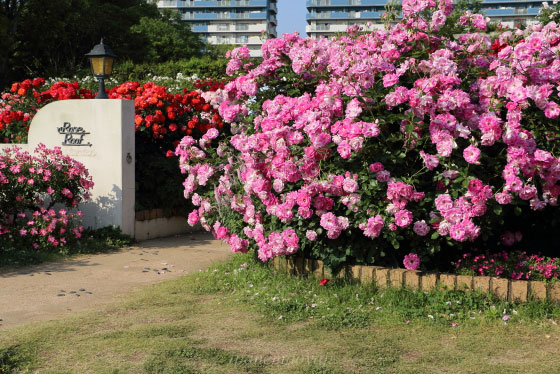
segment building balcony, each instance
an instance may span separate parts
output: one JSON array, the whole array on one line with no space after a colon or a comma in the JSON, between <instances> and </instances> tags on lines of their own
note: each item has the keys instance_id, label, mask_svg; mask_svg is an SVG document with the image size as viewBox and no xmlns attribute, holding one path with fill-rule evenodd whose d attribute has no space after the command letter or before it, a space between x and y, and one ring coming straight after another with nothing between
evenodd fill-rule
<instances>
[{"instance_id":1,"label":"building balcony","mask_svg":"<svg viewBox=\"0 0 560 374\"><path fill-rule=\"evenodd\" d=\"M334 19L345 19L350 17L350 14L346 12L333 11L332 13L331 11L331 18Z\"/></svg>"},{"instance_id":2,"label":"building balcony","mask_svg":"<svg viewBox=\"0 0 560 374\"><path fill-rule=\"evenodd\" d=\"M215 1L198 1L193 3L186 1L180 1L186 4L183 6L195 7L199 8L214 7L219 7L217 8L226 7L267 7L267 0L233 0L227 1L223 0L219 2L214 0Z\"/></svg>"},{"instance_id":3,"label":"building balcony","mask_svg":"<svg viewBox=\"0 0 560 374\"><path fill-rule=\"evenodd\" d=\"M183 1L171 0L164 0L162 1L157 1L156 4L158 7L159 8L165 8L169 7L174 8L182 6Z\"/></svg>"},{"instance_id":4,"label":"building balcony","mask_svg":"<svg viewBox=\"0 0 560 374\"><path fill-rule=\"evenodd\" d=\"M343 22L339 23L330 23L326 24L322 23L307 25L306 28L306 32L309 36L313 36L310 34L329 34L344 33L349 26L347 22ZM379 21L374 21L372 27L374 29L379 29L384 27L383 23ZM368 20L357 20L356 24L361 25L365 25ZM370 30L370 28L367 29Z\"/></svg>"},{"instance_id":5,"label":"building balcony","mask_svg":"<svg viewBox=\"0 0 560 374\"><path fill-rule=\"evenodd\" d=\"M267 19L267 12L253 12L249 13L249 18L252 19Z\"/></svg>"},{"instance_id":6,"label":"building balcony","mask_svg":"<svg viewBox=\"0 0 560 374\"><path fill-rule=\"evenodd\" d=\"M483 13L490 17L501 16L514 15L514 10L512 9L487 9L483 10Z\"/></svg>"},{"instance_id":7,"label":"building balcony","mask_svg":"<svg viewBox=\"0 0 560 374\"><path fill-rule=\"evenodd\" d=\"M216 13L195 13L191 19L200 20L205 20L218 19L218 14Z\"/></svg>"},{"instance_id":8,"label":"building balcony","mask_svg":"<svg viewBox=\"0 0 560 374\"><path fill-rule=\"evenodd\" d=\"M211 34L207 37L207 42L214 44L244 44L256 46L257 45L262 45L263 42L259 35L254 35L243 37L236 37L234 36L230 37L221 35Z\"/></svg>"},{"instance_id":9,"label":"building balcony","mask_svg":"<svg viewBox=\"0 0 560 374\"><path fill-rule=\"evenodd\" d=\"M539 1L515 0L483 0L482 3L483 8L485 4L486 4L507 3L508 5L512 4L527 3L533 3L537 5L541 5L543 3Z\"/></svg>"},{"instance_id":10,"label":"building balcony","mask_svg":"<svg viewBox=\"0 0 560 374\"><path fill-rule=\"evenodd\" d=\"M501 25L505 27L506 26L513 29L517 26L520 22L525 24L527 26L531 26L538 23L538 21L534 17L528 16L522 17L517 16L513 17L510 17L498 19L495 21L499 21Z\"/></svg>"},{"instance_id":11,"label":"building balcony","mask_svg":"<svg viewBox=\"0 0 560 374\"><path fill-rule=\"evenodd\" d=\"M360 12L360 19L380 19L383 14L383 12Z\"/></svg>"},{"instance_id":12,"label":"building balcony","mask_svg":"<svg viewBox=\"0 0 560 374\"><path fill-rule=\"evenodd\" d=\"M340 20L365 19L363 20L372 19L380 19L383 13L384 12L365 12L367 11L359 12L354 12L353 14L346 12L334 12L308 13L306 16L307 20Z\"/></svg>"},{"instance_id":13,"label":"building balcony","mask_svg":"<svg viewBox=\"0 0 560 374\"><path fill-rule=\"evenodd\" d=\"M260 36L262 31L267 29L266 23L246 24L230 24L226 27L222 24L213 22L207 25L193 25L193 31L196 32L216 34L239 35L244 35L244 34Z\"/></svg>"},{"instance_id":14,"label":"building balcony","mask_svg":"<svg viewBox=\"0 0 560 374\"><path fill-rule=\"evenodd\" d=\"M157 2L157 6L161 8L192 8L196 9L209 8L215 8L219 9L228 8L267 8L267 0L237 0L223 1L219 2L214 0L215 1L201 1L193 2L182 0L161 0Z\"/></svg>"},{"instance_id":15,"label":"building balcony","mask_svg":"<svg viewBox=\"0 0 560 374\"><path fill-rule=\"evenodd\" d=\"M503 9L482 9L482 13L483 13L489 17L517 16L534 17L538 15L540 8L505 8Z\"/></svg>"},{"instance_id":16,"label":"building balcony","mask_svg":"<svg viewBox=\"0 0 560 374\"><path fill-rule=\"evenodd\" d=\"M346 19L350 18L350 15L346 12L323 12L319 13L308 13L306 16L307 19Z\"/></svg>"},{"instance_id":17,"label":"building balcony","mask_svg":"<svg viewBox=\"0 0 560 374\"><path fill-rule=\"evenodd\" d=\"M307 0L305 5L309 8L320 7L339 7L343 6L348 7L373 6L383 6L386 4L386 0Z\"/></svg>"},{"instance_id":18,"label":"building balcony","mask_svg":"<svg viewBox=\"0 0 560 374\"><path fill-rule=\"evenodd\" d=\"M339 35L342 32L338 31L307 31L307 36L310 38L314 39L318 39L322 37L329 38ZM383 23L379 25L376 25L372 28L378 30L382 30L384 27Z\"/></svg>"},{"instance_id":19,"label":"building balcony","mask_svg":"<svg viewBox=\"0 0 560 374\"><path fill-rule=\"evenodd\" d=\"M184 13L181 17L185 20L218 20L225 21L248 20L260 20L267 21L267 12L247 12L241 13L231 12L217 12L215 13L210 12L206 13ZM271 22L276 23L276 17L271 15Z\"/></svg>"}]
</instances>

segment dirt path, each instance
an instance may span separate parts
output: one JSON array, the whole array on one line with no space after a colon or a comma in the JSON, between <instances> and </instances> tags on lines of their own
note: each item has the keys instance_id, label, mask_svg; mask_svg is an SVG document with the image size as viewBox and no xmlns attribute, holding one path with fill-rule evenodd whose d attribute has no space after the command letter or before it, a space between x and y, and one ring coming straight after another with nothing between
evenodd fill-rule
<instances>
[{"instance_id":1,"label":"dirt path","mask_svg":"<svg viewBox=\"0 0 560 374\"><path fill-rule=\"evenodd\" d=\"M77 311L116 301L140 287L149 284L179 277L205 268L217 262L226 260L232 253L226 244L215 240L208 234L201 233L177 237L149 240L132 247L108 254L84 255L60 262L47 264L0 273L0 330L29 322L56 319Z\"/></svg>"}]
</instances>

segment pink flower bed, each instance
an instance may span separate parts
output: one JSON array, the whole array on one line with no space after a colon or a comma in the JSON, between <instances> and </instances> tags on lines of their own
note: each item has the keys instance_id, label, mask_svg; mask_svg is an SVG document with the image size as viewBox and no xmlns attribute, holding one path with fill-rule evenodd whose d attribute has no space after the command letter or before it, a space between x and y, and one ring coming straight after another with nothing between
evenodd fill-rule
<instances>
[{"instance_id":1,"label":"pink flower bed","mask_svg":"<svg viewBox=\"0 0 560 374\"><path fill-rule=\"evenodd\" d=\"M457 271L461 273L486 276L492 276L507 277L516 280L547 280L560 278L560 259L547 257L539 255L530 255L525 252L516 251L512 252L503 251L498 253L466 253L457 261L456 266Z\"/></svg>"}]
</instances>

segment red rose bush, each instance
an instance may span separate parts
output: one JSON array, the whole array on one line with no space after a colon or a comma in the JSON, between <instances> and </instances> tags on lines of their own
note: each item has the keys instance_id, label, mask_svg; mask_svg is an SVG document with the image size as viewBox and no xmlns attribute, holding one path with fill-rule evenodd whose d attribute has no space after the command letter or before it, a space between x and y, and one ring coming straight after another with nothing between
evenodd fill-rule
<instances>
[{"instance_id":1,"label":"red rose bush","mask_svg":"<svg viewBox=\"0 0 560 374\"><path fill-rule=\"evenodd\" d=\"M135 126L137 132L151 138L170 149L186 134L199 137L210 128L221 128L222 122L217 109L207 103L201 95L203 91L214 92L224 87L224 83L214 80L202 81L198 80L192 84L197 89L190 91L184 90L180 93L174 93L165 86L160 86L152 82L141 84L137 82L126 82L114 87L107 92L110 99L125 99L134 100L136 113ZM54 101L73 99L91 99L96 96L88 89L81 88L79 82L56 81L47 87L45 80L41 78L33 80L28 79L22 82L13 84L10 91L2 94L0 102L0 138L5 143L21 143L26 141L27 134L31 120L40 108Z\"/></svg>"}]
</instances>

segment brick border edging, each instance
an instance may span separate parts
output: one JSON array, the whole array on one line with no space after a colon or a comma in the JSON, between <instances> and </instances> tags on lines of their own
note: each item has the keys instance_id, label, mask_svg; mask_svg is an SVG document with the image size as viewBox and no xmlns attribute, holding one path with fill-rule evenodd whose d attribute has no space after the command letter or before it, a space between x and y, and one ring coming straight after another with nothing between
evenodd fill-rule
<instances>
[{"instance_id":1,"label":"brick border edging","mask_svg":"<svg viewBox=\"0 0 560 374\"><path fill-rule=\"evenodd\" d=\"M525 302L532 299L539 300L549 300L560 303L560 282L547 284L541 281L534 281L514 280L484 276L469 276L441 273L426 273L398 268L387 268L375 266L368 266L356 265L344 267L334 278L345 278L358 280L364 283L375 283L382 287L392 286L398 288L406 287L411 289L427 291L433 289L439 284L449 289L468 290L479 290L484 293L490 293L501 299L516 302ZM298 276L311 275L317 278L333 278L332 274L329 273L320 260L306 259L302 257L275 257L272 261L275 270Z\"/></svg>"}]
</instances>

